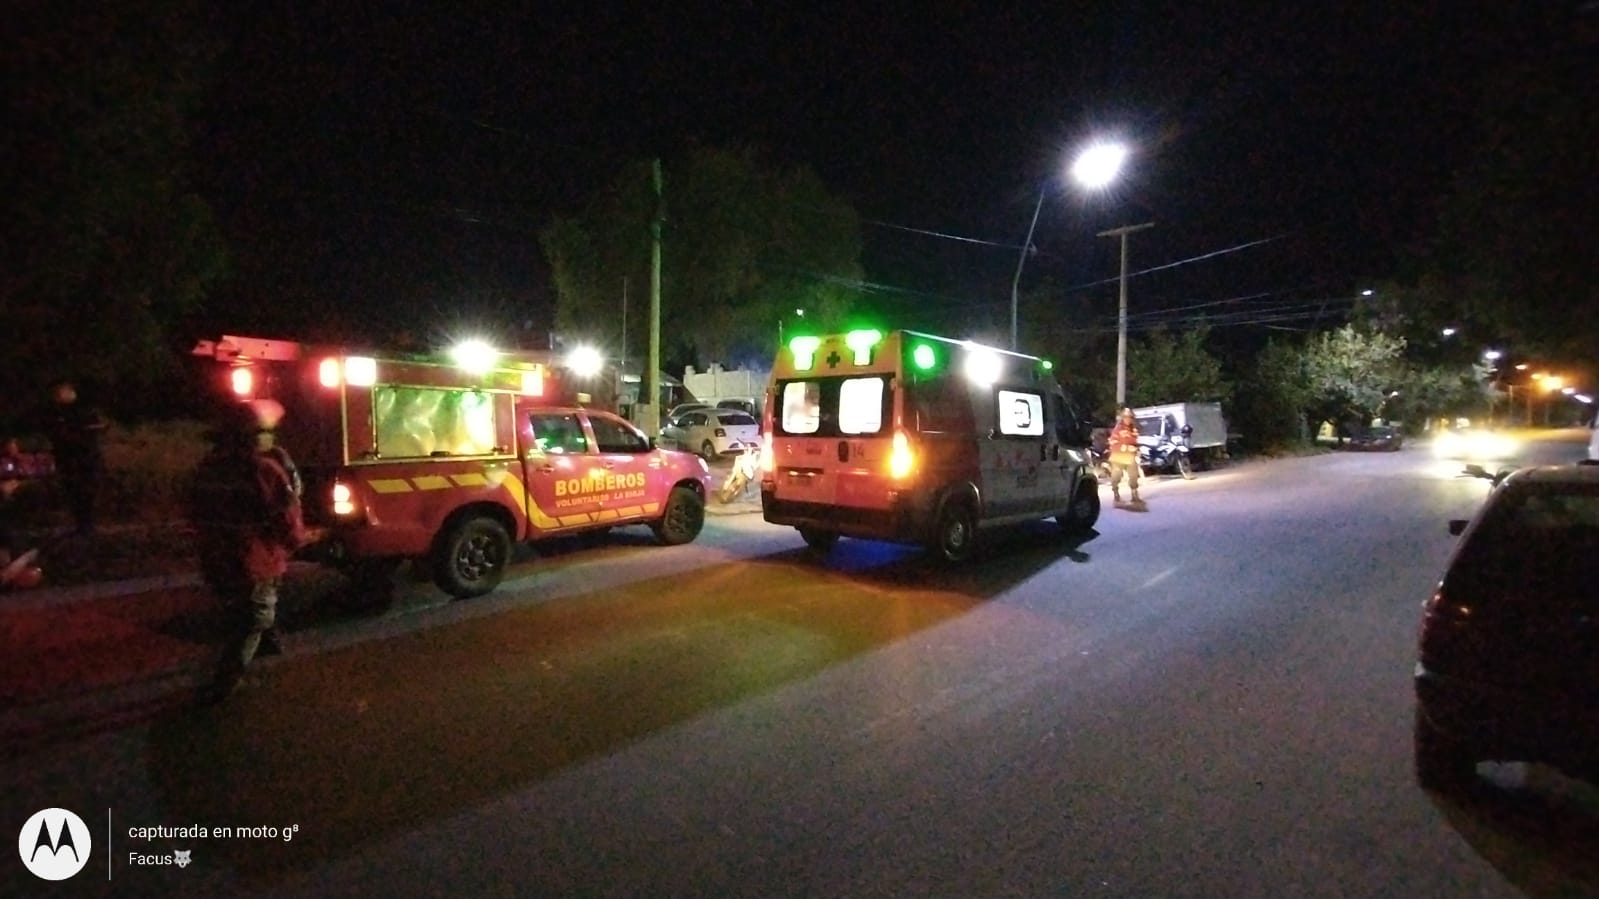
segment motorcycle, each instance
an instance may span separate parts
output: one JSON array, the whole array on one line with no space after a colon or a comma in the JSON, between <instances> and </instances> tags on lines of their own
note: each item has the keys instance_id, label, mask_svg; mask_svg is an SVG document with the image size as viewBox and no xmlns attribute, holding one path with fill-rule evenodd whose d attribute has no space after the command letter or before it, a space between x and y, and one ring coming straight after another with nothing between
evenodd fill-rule
<instances>
[{"instance_id":1,"label":"motorcycle","mask_svg":"<svg viewBox=\"0 0 1599 899\"><path fill-rule=\"evenodd\" d=\"M720 503L725 504L745 498L751 485L756 481L759 475L760 451L759 444L748 444L734 460L732 468L716 495Z\"/></svg>"},{"instance_id":2,"label":"motorcycle","mask_svg":"<svg viewBox=\"0 0 1599 899\"><path fill-rule=\"evenodd\" d=\"M1179 473L1184 479L1192 480L1195 476L1188 446L1162 435L1156 444L1140 444L1140 465L1146 471L1165 471Z\"/></svg>"}]
</instances>

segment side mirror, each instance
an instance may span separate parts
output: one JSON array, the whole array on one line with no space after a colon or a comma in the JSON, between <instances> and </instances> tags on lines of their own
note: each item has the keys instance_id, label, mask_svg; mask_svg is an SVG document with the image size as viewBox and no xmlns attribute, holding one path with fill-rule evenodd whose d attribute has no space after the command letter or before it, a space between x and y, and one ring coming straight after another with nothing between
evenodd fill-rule
<instances>
[{"instance_id":1,"label":"side mirror","mask_svg":"<svg viewBox=\"0 0 1599 899\"><path fill-rule=\"evenodd\" d=\"M1448 521L1448 530L1451 535L1458 537L1463 533L1468 523L1467 519L1453 519Z\"/></svg>"}]
</instances>

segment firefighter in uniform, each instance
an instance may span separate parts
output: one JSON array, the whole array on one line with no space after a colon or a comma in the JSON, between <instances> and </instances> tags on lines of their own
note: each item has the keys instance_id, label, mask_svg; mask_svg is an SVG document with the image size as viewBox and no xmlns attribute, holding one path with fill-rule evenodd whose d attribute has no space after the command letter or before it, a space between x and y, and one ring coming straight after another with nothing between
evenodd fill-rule
<instances>
[{"instance_id":1,"label":"firefighter in uniform","mask_svg":"<svg viewBox=\"0 0 1599 899\"><path fill-rule=\"evenodd\" d=\"M1120 485L1123 477L1127 478L1131 493L1131 502L1136 505L1141 502L1138 491L1140 470L1137 420L1130 408L1123 408L1118 421L1108 437L1108 457L1110 472L1110 482L1114 502L1121 503Z\"/></svg>"},{"instance_id":2,"label":"firefighter in uniform","mask_svg":"<svg viewBox=\"0 0 1599 899\"><path fill-rule=\"evenodd\" d=\"M226 642L212 681L202 692L202 700L219 701L234 693L255 655L281 652L275 628L279 582L294 551L305 541L296 474L286 451L276 445L274 430L284 410L270 399L232 406L222 425L213 432L213 448L201 462L192 484L190 516L195 528L202 576L216 595L226 617Z\"/></svg>"}]
</instances>

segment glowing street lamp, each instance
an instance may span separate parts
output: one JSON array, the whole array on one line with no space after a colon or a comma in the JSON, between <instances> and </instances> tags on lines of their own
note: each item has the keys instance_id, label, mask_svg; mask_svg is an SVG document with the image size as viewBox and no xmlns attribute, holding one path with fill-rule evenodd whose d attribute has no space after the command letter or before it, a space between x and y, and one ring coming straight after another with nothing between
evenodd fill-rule
<instances>
[{"instance_id":1,"label":"glowing street lamp","mask_svg":"<svg viewBox=\"0 0 1599 899\"><path fill-rule=\"evenodd\" d=\"M1089 190L1104 190L1117 178L1129 152L1125 145L1117 142L1098 141L1081 150L1069 170L1070 177L1079 187ZM1010 332L1010 349L1018 350L1018 302L1019 282L1025 262L1032 247L1032 240L1043 202L1048 191L1050 182L1046 181L1041 188L1013 280L1011 299Z\"/></svg>"},{"instance_id":2,"label":"glowing street lamp","mask_svg":"<svg viewBox=\"0 0 1599 899\"><path fill-rule=\"evenodd\" d=\"M1495 362L1502 358L1503 354L1501 351L1491 349L1483 352L1483 359L1490 362Z\"/></svg>"},{"instance_id":3,"label":"glowing street lamp","mask_svg":"<svg viewBox=\"0 0 1599 899\"><path fill-rule=\"evenodd\" d=\"M1454 336L1459 331L1453 327L1446 327L1441 330L1442 336L1446 338Z\"/></svg>"}]
</instances>

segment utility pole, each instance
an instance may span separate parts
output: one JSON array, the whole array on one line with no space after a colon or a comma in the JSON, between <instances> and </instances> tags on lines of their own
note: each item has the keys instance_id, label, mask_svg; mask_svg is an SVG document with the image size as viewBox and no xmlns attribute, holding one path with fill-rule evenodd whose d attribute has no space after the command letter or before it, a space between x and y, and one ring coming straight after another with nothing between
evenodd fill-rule
<instances>
[{"instance_id":1,"label":"utility pole","mask_svg":"<svg viewBox=\"0 0 1599 899\"><path fill-rule=\"evenodd\" d=\"M663 178L660 160L655 159L652 167L653 183L656 199L656 208L651 224L652 239L650 329L648 366L643 379L647 403L643 405L638 423L651 437L659 431L659 413L660 391L659 377L660 363L661 274L662 256L662 232L664 220Z\"/></svg>"},{"instance_id":2,"label":"utility pole","mask_svg":"<svg viewBox=\"0 0 1599 899\"><path fill-rule=\"evenodd\" d=\"M627 355L627 323L628 301L628 276L622 276L622 311L620 365L625 376L625 370Z\"/></svg>"},{"instance_id":3,"label":"utility pole","mask_svg":"<svg viewBox=\"0 0 1599 899\"><path fill-rule=\"evenodd\" d=\"M1153 227L1153 223L1144 223L1137 225L1130 225L1099 232L1098 237L1120 237L1120 261L1116 401L1116 406L1119 410L1125 406L1128 311L1127 279L1128 275L1128 234Z\"/></svg>"}]
</instances>

